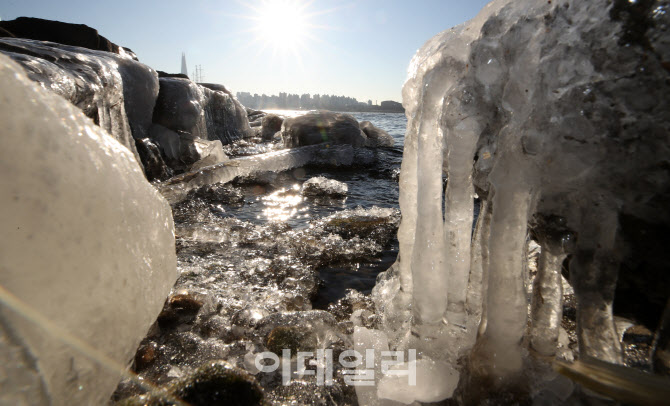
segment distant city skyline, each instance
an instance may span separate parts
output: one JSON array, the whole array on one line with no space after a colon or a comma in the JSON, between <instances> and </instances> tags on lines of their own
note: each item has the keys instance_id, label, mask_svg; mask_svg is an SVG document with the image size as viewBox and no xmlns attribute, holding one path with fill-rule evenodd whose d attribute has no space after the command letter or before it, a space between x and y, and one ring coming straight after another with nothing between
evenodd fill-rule
<instances>
[{"instance_id":1,"label":"distant city skyline","mask_svg":"<svg viewBox=\"0 0 670 406\"><path fill-rule=\"evenodd\" d=\"M416 50L435 34L473 18L488 1L427 0L415 2L384 0L365 0L357 2L330 0L257 0L245 1L195 0L187 5L177 0L93 2L82 0L59 1L45 0L5 0L0 6L0 19L7 20L22 16L35 17L89 25L115 43L132 49L142 62L157 70L175 73L181 72L180 58L183 51L186 55L188 71L192 76L197 65L205 82L224 84L232 93L245 92L271 95L280 93L345 95L361 101L401 100L401 88L406 78L407 67Z\"/></svg>"}]
</instances>

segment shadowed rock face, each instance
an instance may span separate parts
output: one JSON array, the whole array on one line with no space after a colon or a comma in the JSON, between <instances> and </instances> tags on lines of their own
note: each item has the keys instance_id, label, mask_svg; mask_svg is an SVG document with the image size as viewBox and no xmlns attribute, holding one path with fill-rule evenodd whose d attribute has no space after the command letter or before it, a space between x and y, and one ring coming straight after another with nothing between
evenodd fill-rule
<instances>
[{"instance_id":1,"label":"shadowed rock face","mask_svg":"<svg viewBox=\"0 0 670 406\"><path fill-rule=\"evenodd\" d=\"M360 122L360 127L367 137L367 146L373 147L384 146L393 146L395 142L392 136L385 131L374 126L371 122L367 121Z\"/></svg>"},{"instance_id":2,"label":"shadowed rock face","mask_svg":"<svg viewBox=\"0 0 670 406\"><path fill-rule=\"evenodd\" d=\"M158 91L158 78L154 70L126 56L84 48L26 39L8 38L0 38L0 51L20 64L26 71L29 77L45 88L61 96L79 108L97 124L137 155L134 139L147 138L155 101Z\"/></svg>"},{"instance_id":3,"label":"shadowed rock face","mask_svg":"<svg viewBox=\"0 0 670 406\"><path fill-rule=\"evenodd\" d=\"M284 120L282 127L282 135L286 147L293 147L318 144L322 143L341 144L350 144L354 146L364 146L366 142L366 136L362 132L356 119L347 114L323 111L309 113L304 115Z\"/></svg>"},{"instance_id":4,"label":"shadowed rock face","mask_svg":"<svg viewBox=\"0 0 670 406\"><path fill-rule=\"evenodd\" d=\"M242 105L226 92L207 88L186 79L162 77L160 81L160 90L153 116L154 123L159 124L175 132L183 132L207 140L219 140L226 145L237 139L243 138L251 131L249 125L246 111Z\"/></svg>"},{"instance_id":5,"label":"shadowed rock face","mask_svg":"<svg viewBox=\"0 0 670 406\"><path fill-rule=\"evenodd\" d=\"M75 24L29 17L20 17L16 19L8 21L0 21L0 28L6 30L7 34L1 36L12 36L18 38L22 38L43 41L48 41L66 45L81 47L89 49L116 53L120 53L120 50L126 51L99 34L97 30L82 24Z\"/></svg>"}]
</instances>

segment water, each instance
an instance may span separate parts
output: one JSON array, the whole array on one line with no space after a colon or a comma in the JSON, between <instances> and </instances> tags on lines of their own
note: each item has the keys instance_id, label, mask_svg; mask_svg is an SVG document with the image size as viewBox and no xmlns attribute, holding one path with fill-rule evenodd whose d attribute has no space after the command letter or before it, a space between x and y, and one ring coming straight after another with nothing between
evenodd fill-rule
<instances>
[{"instance_id":1,"label":"water","mask_svg":"<svg viewBox=\"0 0 670 406\"><path fill-rule=\"evenodd\" d=\"M359 121L370 121L373 125L386 131L397 141L393 147L378 148L375 152L379 163L371 168L362 168L334 171L310 167L297 169L272 176L267 185L251 184L242 186L245 192L245 205L231 208L228 214L242 220L258 224L274 221L282 221L294 227L303 227L308 220L320 217L337 211L359 207L369 208L373 206L393 208L398 208L398 190L397 175L401 162L406 119L402 113L349 113ZM301 197L298 189L303 182L315 176L322 176L346 183L349 189L347 197L339 200L329 200ZM289 110L267 110L286 117L293 117L307 113L305 111Z\"/></svg>"},{"instance_id":2,"label":"water","mask_svg":"<svg viewBox=\"0 0 670 406\"><path fill-rule=\"evenodd\" d=\"M403 113L347 113L355 117L359 122L369 121L375 126L388 132L396 141L393 147L378 148L375 152L378 164L370 168L358 168L334 171L315 167L299 168L272 176L271 182L265 185L253 184L241 184L244 195L244 204L227 207L222 215L233 217L256 224L266 224L272 222L282 222L296 229L307 227L310 221L345 209L380 207L398 209L398 185L397 178L402 158L403 143L407 120ZM354 266L328 267L319 270L319 276L322 282L318 296L312 305L316 308L326 308L328 304L344 296L347 289L355 289L366 294L370 293L378 273L387 269L396 259L398 247L396 236L384 249L380 255L367 261L357 262ZM316 176L320 176L346 183L349 190L346 197L337 199L300 196L300 187L304 181ZM287 110L267 110L269 112L286 117L295 117L306 113L305 111Z\"/></svg>"}]
</instances>

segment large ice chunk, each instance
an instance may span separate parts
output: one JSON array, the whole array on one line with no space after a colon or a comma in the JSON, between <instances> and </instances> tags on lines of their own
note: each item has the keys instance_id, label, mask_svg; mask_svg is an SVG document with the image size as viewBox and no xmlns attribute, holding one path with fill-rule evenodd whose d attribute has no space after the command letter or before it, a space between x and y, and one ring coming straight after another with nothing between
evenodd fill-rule
<instances>
[{"instance_id":1,"label":"large ice chunk","mask_svg":"<svg viewBox=\"0 0 670 406\"><path fill-rule=\"evenodd\" d=\"M0 284L3 290L68 332L122 365L128 362L148 328L155 319L177 275L173 227L170 206L146 180L132 153L97 126L67 101L29 80L21 67L5 56L0 54L0 129L0 223L4 225L0 238ZM0 382L0 404L48 405L105 404L118 381L119 374L103 368L30 321L3 302L0 306Z\"/></svg>"}]
</instances>

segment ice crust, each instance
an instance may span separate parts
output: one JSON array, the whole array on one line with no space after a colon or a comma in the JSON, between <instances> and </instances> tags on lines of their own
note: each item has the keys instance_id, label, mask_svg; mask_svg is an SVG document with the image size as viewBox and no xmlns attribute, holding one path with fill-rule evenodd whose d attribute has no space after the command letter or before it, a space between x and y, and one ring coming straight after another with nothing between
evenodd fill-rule
<instances>
[{"instance_id":1,"label":"ice crust","mask_svg":"<svg viewBox=\"0 0 670 406\"><path fill-rule=\"evenodd\" d=\"M122 144L137 155L134 139L148 138L148 131L152 121L152 114L159 89L157 72L149 67L132 59L127 53L122 55L49 42L15 38L1 38L0 43L0 51L18 62L26 71L29 78L37 82L44 88L61 96L79 108Z\"/></svg>"},{"instance_id":2,"label":"ice crust","mask_svg":"<svg viewBox=\"0 0 670 406\"><path fill-rule=\"evenodd\" d=\"M465 376L463 399L476 403L487 389L466 384L486 377L494 379L497 389L513 387L543 387L551 373L523 370L530 354L535 359L552 359L561 345L562 278L559 271L566 255L571 254L570 275L577 301L577 330L580 354L615 363L622 362L621 348L613 321L612 304L623 246L629 242L618 221L623 215L668 225L667 211L660 202L668 198L669 176L661 169L668 153L667 60L670 50L667 28L670 16L666 1L649 8L636 2L576 1L494 0L472 20L434 36L415 54L402 95L408 121L400 181L399 259L391 269L379 277L372 295L382 319L382 331L391 349L417 348L421 355L418 362L447 362ZM527 293L527 240L530 234L542 247L531 299ZM397 385L380 387L380 392L402 395L405 402L422 399L419 388L397 391ZM454 381L447 373L430 374L435 385ZM480 212L476 227L472 229L475 192L480 199ZM642 30L632 15L647 19ZM479 392L471 398L468 389ZM362 405L375 402L363 398Z\"/></svg>"},{"instance_id":3,"label":"ice crust","mask_svg":"<svg viewBox=\"0 0 670 406\"><path fill-rule=\"evenodd\" d=\"M0 140L0 220L4 230L0 237L0 284L2 288L63 329L99 350L123 367L130 360L141 339L158 314L177 276L173 224L170 207L145 178L132 153L65 100L30 80L20 66L4 55L0 55L0 121L2 125ZM0 305L0 404L39 405L106 404L119 378L119 371L111 372L23 317L5 303Z\"/></svg>"}]
</instances>

